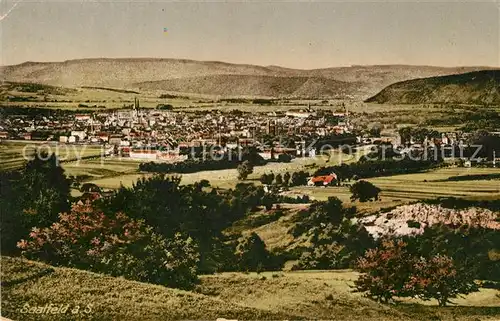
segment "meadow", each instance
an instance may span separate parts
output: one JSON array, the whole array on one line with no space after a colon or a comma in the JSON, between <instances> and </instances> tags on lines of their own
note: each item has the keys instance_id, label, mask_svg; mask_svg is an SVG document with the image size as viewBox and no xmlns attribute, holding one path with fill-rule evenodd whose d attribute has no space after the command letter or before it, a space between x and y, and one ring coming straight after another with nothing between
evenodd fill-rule
<instances>
[{"instance_id":1,"label":"meadow","mask_svg":"<svg viewBox=\"0 0 500 321\"><path fill-rule=\"evenodd\" d=\"M500 312L498 290L486 289L456 300L454 306L440 308L432 301L405 300L396 305L382 305L353 292L351 287L358 274L350 270L246 273L224 273L201 276L199 284L189 291L178 290L74 269L55 267L23 259L2 256L2 316L18 320L156 320L160 318L164 320L195 319L214 320L218 318L272 320L285 319L386 320L496 320ZM57 306L69 304L67 313L45 314L28 313L30 307L39 307L48 304Z\"/></svg>"},{"instance_id":2,"label":"meadow","mask_svg":"<svg viewBox=\"0 0 500 321\"><path fill-rule=\"evenodd\" d=\"M313 158L298 158L294 159L289 163L276 163L272 162L262 166L255 166L252 175L251 173L246 181L260 184L259 177L265 173L283 174L287 172L291 172L303 170L312 172L322 166L326 166L343 162L350 162L355 160L355 157L335 151L333 151L327 156L317 156ZM236 184L240 182L237 178L238 174L236 169L223 169L225 170L203 171L192 173L181 174L183 184L190 184L205 179L209 181L213 187L224 188L233 188ZM121 185L130 186L140 177L153 175L150 173L139 173L123 172L123 175L118 175L110 177L105 177L93 179L92 182L104 188L113 189ZM116 162L121 165L129 164L140 163L128 159L114 160L111 158L105 160L100 168L107 169L115 169L112 165ZM81 171L87 166L87 162L83 161L79 165L74 167L75 172ZM64 168L68 168L66 164Z\"/></svg>"},{"instance_id":3,"label":"meadow","mask_svg":"<svg viewBox=\"0 0 500 321\"><path fill-rule=\"evenodd\" d=\"M478 199L491 199L500 198L500 181L497 177L490 179L474 176L466 180L449 179L455 177L464 177L468 175L500 175L500 168L465 168L453 167L432 170L420 173L373 178L367 179L382 190L380 202L354 203L360 211L368 213L410 202L431 198L450 196ZM80 176L87 182L92 182L105 189L116 189L122 185L129 187L141 177L153 175L150 173L139 173L138 168L140 161L116 157L107 157L101 158L101 147L93 145L69 145L50 143L51 150L55 151L65 160L61 163L67 175ZM298 158L289 163L269 163L263 166L257 166L246 181L260 185L259 177L265 173L283 174L289 172L304 170L312 173L320 167L356 161L368 149L363 149L358 155L352 156L336 151L332 151L329 156L317 156L313 158ZM21 167L25 161L23 157L23 149L27 146L25 154L33 153L34 147L45 142L25 141L5 141L0 144L0 170L7 170ZM182 174L182 184L191 184L206 178L214 188L232 188L240 182L237 178L238 174L236 169L221 170ZM349 185L353 182L348 182L343 186L321 187L313 187L303 186L290 188L285 194L292 196L310 195L311 199L324 200L331 196L336 196L346 203L350 203L350 196ZM99 157L78 160L77 156L83 157L94 156Z\"/></svg>"},{"instance_id":4,"label":"meadow","mask_svg":"<svg viewBox=\"0 0 500 321\"><path fill-rule=\"evenodd\" d=\"M381 189L380 197L380 201L363 203L357 202L353 202L361 212L372 212L419 200L450 196L471 199L500 199L500 179L481 179L461 181L448 180L449 178L458 176L475 175L500 174L500 168L463 168L455 167L453 168L440 168L420 173L371 178L366 179ZM312 199L325 200L331 196L337 197L346 203L350 203L350 195L349 186L317 187L291 187L289 195L299 195L308 194Z\"/></svg>"},{"instance_id":5,"label":"meadow","mask_svg":"<svg viewBox=\"0 0 500 321\"><path fill-rule=\"evenodd\" d=\"M12 141L6 140L0 142L0 170L10 170L17 169L23 166L27 160L34 155L37 150L41 152L55 153L61 161L61 163L78 159L84 157L100 156L102 152L102 146L96 145L72 145L60 144L56 142L44 141Z\"/></svg>"}]
</instances>

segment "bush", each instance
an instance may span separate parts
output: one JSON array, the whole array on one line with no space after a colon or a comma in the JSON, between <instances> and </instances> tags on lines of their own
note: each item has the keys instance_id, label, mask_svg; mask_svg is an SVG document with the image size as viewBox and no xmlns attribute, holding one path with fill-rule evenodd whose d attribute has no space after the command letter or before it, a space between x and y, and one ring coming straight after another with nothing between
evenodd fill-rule
<instances>
[{"instance_id":1,"label":"bush","mask_svg":"<svg viewBox=\"0 0 500 321\"><path fill-rule=\"evenodd\" d=\"M354 163L323 167L317 170L314 174L314 176L327 175L331 173L336 173L341 180L354 178L352 177L356 175L358 179L383 176L387 176L420 172L440 165L442 162L431 160L414 160L407 158L401 160L395 159L358 161Z\"/></svg>"},{"instance_id":2,"label":"bush","mask_svg":"<svg viewBox=\"0 0 500 321\"><path fill-rule=\"evenodd\" d=\"M268 251L265 244L257 234L253 232L253 233L243 239L238 245L236 249L237 264L239 271L253 271L260 272L267 269L275 269L280 267L281 262Z\"/></svg>"},{"instance_id":3,"label":"bush","mask_svg":"<svg viewBox=\"0 0 500 321\"><path fill-rule=\"evenodd\" d=\"M310 240L311 244L310 248L303 253L299 259L298 266L302 269L337 269L350 268L354 267L357 259L362 256L365 251L374 246L374 241L370 235L363 226L352 224L351 220L346 218L340 225L334 225L330 223L326 224L322 223L319 227L313 228L305 234Z\"/></svg>"},{"instance_id":4,"label":"bush","mask_svg":"<svg viewBox=\"0 0 500 321\"><path fill-rule=\"evenodd\" d=\"M179 233L175 234L173 238L167 239L157 234L152 232L152 228L148 227L141 238L125 247L119 247L117 251L109 252L101 258L102 264L100 270L106 273L116 276L122 276L126 278L173 287L177 287L186 289L191 288L197 280L197 267L199 259L199 255L197 247L191 238L185 238Z\"/></svg>"},{"instance_id":5,"label":"bush","mask_svg":"<svg viewBox=\"0 0 500 321\"><path fill-rule=\"evenodd\" d=\"M420 222L413 220L407 220L407 222L406 222L408 227L411 228L417 228L417 229L421 227L421 226Z\"/></svg>"},{"instance_id":6,"label":"bush","mask_svg":"<svg viewBox=\"0 0 500 321\"><path fill-rule=\"evenodd\" d=\"M313 202L309 209L301 212L295 218L297 223L291 232L296 237L304 237L310 240L311 246L303 252L299 259L298 267L302 269L321 269L344 268L352 267L358 257L362 256L365 250L374 246L373 239L362 225L353 224L352 219L356 212L355 207L344 207L341 201L335 197L329 197L327 202Z\"/></svg>"},{"instance_id":7,"label":"bush","mask_svg":"<svg viewBox=\"0 0 500 321\"><path fill-rule=\"evenodd\" d=\"M155 233L142 220L134 220L121 213L117 213L112 217L94 209L88 202L84 205L74 205L70 213L61 213L58 221L47 228L33 228L28 240L21 240L18 245L24 256L35 259L40 259L51 264L80 268L141 281L149 282L178 287L189 287L196 279L196 269L198 262L198 254L197 249L190 238L184 239L178 233L172 239L167 239Z\"/></svg>"},{"instance_id":8,"label":"bush","mask_svg":"<svg viewBox=\"0 0 500 321\"><path fill-rule=\"evenodd\" d=\"M345 258L346 246L336 243L330 244L322 244L318 246L313 246L310 251L306 251L300 256L297 268L300 269L327 269L344 268L348 265L348 261L346 265Z\"/></svg>"}]
</instances>

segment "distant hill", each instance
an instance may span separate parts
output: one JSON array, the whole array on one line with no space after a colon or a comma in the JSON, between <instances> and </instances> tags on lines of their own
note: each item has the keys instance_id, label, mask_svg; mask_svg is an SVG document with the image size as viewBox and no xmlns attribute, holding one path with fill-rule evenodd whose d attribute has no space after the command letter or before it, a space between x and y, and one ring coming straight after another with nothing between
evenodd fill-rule
<instances>
[{"instance_id":1,"label":"distant hill","mask_svg":"<svg viewBox=\"0 0 500 321\"><path fill-rule=\"evenodd\" d=\"M399 104L445 103L474 104L489 104L500 105L500 70L484 70L454 75L417 79L400 82L390 85L374 96L365 101L369 102Z\"/></svg>"},{"instance_id":2,"label":"distant hill","mask_svg":"<svg viewBox=\"0 0 500 321\"><path fill-rule=\"evenodd\" d=\"M313 98L344 97L350 94L356 93L357 89L356 83L351 83L325 78L312 77L290 76L244 75L211 75L207 76L173 79L137 83L132 85L140 90L146 90L178 92L210 95L231 96L291 97L298 98L306 97Z\"/></svg>"},{"instance_id":3,"label":"distant hill","mask_svg":"<svg viewBox=\"0 0 500 321\"><path fill-rule=\"evenodd\" d=\"M441 67L396 65L339 67L308 70L294 69L275 66L262 66L243 64L235 64L213 61L200 61L179 59L134 58L119 59L96 58L72 60L61 62L27 62L20 64L0 67L0 80L16 82L27 82L66 87L80 87L84 86L134 90L141 88L145 90L174 91L198 94L207 94L233 96L243 95L250 96L299 96L303 98L330 97L348 97L367 98L392 83L415 78L446 75L488 69L487 67L470 67L448 68Z\"/></svg>"}]
</instances>

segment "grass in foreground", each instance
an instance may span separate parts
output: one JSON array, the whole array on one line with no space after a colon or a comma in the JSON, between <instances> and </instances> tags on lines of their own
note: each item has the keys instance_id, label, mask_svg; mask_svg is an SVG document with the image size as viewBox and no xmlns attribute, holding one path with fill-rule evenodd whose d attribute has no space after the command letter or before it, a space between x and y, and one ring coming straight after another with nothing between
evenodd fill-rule
<instances>
[{"instance_id":1,"label":"grass in foreground","mask_svg":"<svg viewBox=\"0 0 500 321\"><path fill-rule=\"evenodd\" d=\"M193 319L213 320L221 318L272 320L295 319L366 320L494 320L500 317L499 299L495 290L483 290L472 300L464 299L457 301L461 306L442 308L417 304L413 302L395 305L381 305L352 292L350 287L357 274L351 271L309 271L248 273L225 273L200 277L201 281L194 291L190 292L122 279L79 270L53 267L35 262L2 256L2 316L17 320L166 320ZM83 309L89 305L89 313L65 314L29 314L20 312L26 303L32 306L42 306L46 304L69 304L72 309L78 305Z\"/></svg>"},{"instance_id":2,"label":"grass in foreground","mask_svg":"<svg viewBox=\"0 0 500 321\"><path fill-rule=\"evenodd\" d=\"M148 320L215 319L219 317L247 319L286 319L294 316L287 313L279 313L230 303L198 293L190 292L122 279L74 269L51 267L40 263L2 256L2 316L16 320ZM43 306L51 303L57 305L66 304L70 305L67 313L57 314L38 314L22 313L24 305L35 306ZM70 310L75 309L78 305L81 312L72 314ZM88 313L83 312L87 308Z\"/></svg>"}]
</instances>

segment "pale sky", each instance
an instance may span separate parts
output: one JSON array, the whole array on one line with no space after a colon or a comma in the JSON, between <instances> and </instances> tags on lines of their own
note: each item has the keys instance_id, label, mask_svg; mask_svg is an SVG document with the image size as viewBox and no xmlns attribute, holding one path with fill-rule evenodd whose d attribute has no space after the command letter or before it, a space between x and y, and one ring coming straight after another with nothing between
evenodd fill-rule
<instances>
[{"instance_id":1,"label":"pale sky","mask_svg":"<svg viewBox=\"0 0 500 321\"><path fill-rule=\"evenodd\" d=\"M7 2L2 0L0 7L0 64L4 65L21 63L27 61L60 61L79 58L116 57L147 57L210 60L308 69L338 66L380 64L402 64L448 66L500 66L500 1L466 2L410 2L406 1L310 2L212 2L84 1L33 1Z\"/></svg>"}]
</instances>

